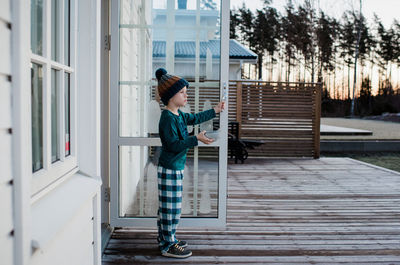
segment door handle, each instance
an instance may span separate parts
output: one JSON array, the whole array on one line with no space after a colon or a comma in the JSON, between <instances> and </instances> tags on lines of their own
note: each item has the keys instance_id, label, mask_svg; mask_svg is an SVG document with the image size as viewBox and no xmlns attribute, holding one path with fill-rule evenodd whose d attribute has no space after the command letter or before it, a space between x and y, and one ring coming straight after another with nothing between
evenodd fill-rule
<instances>
[{"instance_id":1,"label":"door handle","mask_svg":"<svg viewBox=\"0 0 400 265\"><path fill-rule=\"evenodd\" d=\"M227 97L227 82L224 82L223 85L223 92L222 101L226 101Z\"/></svg>"}]
</instances>

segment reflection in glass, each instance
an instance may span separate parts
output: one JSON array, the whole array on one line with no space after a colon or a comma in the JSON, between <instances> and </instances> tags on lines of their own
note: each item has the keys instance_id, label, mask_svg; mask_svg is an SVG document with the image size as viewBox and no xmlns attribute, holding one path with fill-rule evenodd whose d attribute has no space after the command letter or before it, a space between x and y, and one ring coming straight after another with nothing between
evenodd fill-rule
<instances>
[{"instance_id":1,"label":"reflection in glass","mask_svg":"<svg viewBox=\"0 0 400 265\"><path fill-rule=\"evenodd\" d=\"M161 147L137 146L121 146L120 149L120 216L129 217L156 217L158 208L158 182L157 171L158 159ZM182 217L217 217L218 205L218 147L198 147L199 152L198 157L194 155L193 149L188 153L188 157L184 172L183 188ZM145 158L141 160L140 155Z\"/></svg>"},{"instance_id":2,"label":"reflection in glass","mask_svg":"<svg viewBox=\"0 0 400 265\"><path fill-rule=\"evenodd\" d=\"M54 162L60 159L59 150L59 132L58 127L59 129L58 123L59 125L58 102L59 93L58 82L58 71L54 69L51 69L51 162Z\"/></svg>"},{"instance_id":3,"label":"reflection in glass","mask_svg":"<svg viewBox=\"0 0 400 265\"><path fill-rule=\"evenodd\" d=\"M201 124L200 125L200 131L204 131L204 130L208 132L213 131L213 120L210 120L205 122ZM204 103L203 106L202 111L204 111L208 110L212 108L211 102L208 98Z\"/></svg>"},{"instance_id":4,"label":"reflection in glass","mask_svg":"<svg viewBox=\"0 0 400 265\"><path fill-rule=\"evenodd\" d=\"M155 0L151 1L153 2L153 9L166 9L167 4L167 0Z\"/></svg>"},{"instance_id":5,"label":"reflection in glass","mask_svg":"<svg viewBox=\"0 0 400 265\"><path fill-rule=\"evenodd\" d=\"M199 217L218 217L218 182L219 170L218 147L196 147L198 150L198 158L195 149L189 149L184 176L183 202L182 203L182 217L190 217L194 216Z\"/></svg>"},{"instance_id":6,"label":"reflection in glass","mask_svg":"<svg viewBox=\"0 0 400 265\"><path fill-rule=\"evenodd\" d=\"M120 81L139 81L141 67L140 62L140 56L143 56L143 51L140 50L141 36L139 29L131 29L122 28L120 31Z\"/></svg>"},{"instance_id":7,"label":"reflection in glass","mask_svg":"<svg viewBox=\"0 0 400 265\"><path fill-rule=\"evenodd\" d=\"M186 103L186 105L185 106L180 108L181 111L187 113L192 113L191 108L191 107L190 103ZM193 125L188 125L187 128L189 134L191 134L193 131Z\"/></svg>"},{"instance_id":8,"label":"reflection in glass","mask_svg":"<svg viewBox=\"0 0 400 265\"><path fill-rule=\"evenodd\" d=\"M148 12L148 5L142 6L141 16L136 13L140 5L135 1L121 0L120 15L120 31L119 130L119 137L157 137L160 108L154 89L154 73L157 68L163 67L171 74L183 77L189 81L187 112L194 113L213 106L220 100L220 1L204 0L152 0L152 12ZM119 214L123 217L156 217L158 206L157 171L158 157L161 147L149 146L119 146ZM214 218L218 216L218 147L198 147L189 150L184 176L182 213L184 217L210 217ZM206 127L218 130L219 124L218 117ZM197 3L201 9L197 12Z\"/></svg>"},{"instance_id":9,"label":"reflection in glass","mask_svg":"<svg viewBox=\"0 0 400 265\"><path fill-rule=\"evenodd\" d=\"M32 134L32 168L33 172L43 168L43 106L42 102L43 98L43 70L42 66L34 63L31 63L31 103Z\"/></svg>"},{"instance_id":10,"label":"reflection in glass","mask_svg":"<svg viewBox=\"0 0 400 265\"><path fill-rule=\"evenodd\" d=\"M176 0L175 7L180 11L173 11L166 1L153 1L153 49L153 71L161 66L165 68L172 74L180 76L188 80L190 85L188 91L188 105L190 105L192 113L200 111L204 109L204 105L207 100L207 108L214 106L220 101L220 86L219 82L220 76L220 22L220 1L212 0L200 0L199 4L200 12L196 12L197 4L197 0L190 0L184 1ZM219 114L218 117L204 126L210 131L219 129ZM155 8L161 6L164 2L167 10ZM171 28L166 27L167 21L171 21L174 24L168 24Z\"/></svg>"},{"instance_id":11,"label":"reflection in glass","mask_svg":"<svg viewBox=\"0 0 400 265\"><path fill-rule=\"evenodd\" d=\"M147 124L148 133L158 134L159 130L158 125L161 114L161 110L160 105L156 100L151 100L148 105L148 109L147 111L148 115L147 118L148 126Z\"/></svg>"},{"instance_id":12,"label":"reflection in glass","mask_svg":"<svg viewBox=\"0 0 400 265\"><path fill-rule=\"evenodd\" d=\"M220 8L220 1L212 0L200 0L200 6L201 10L219 10Z\"/></svg>"},{"instance_id":13,"label":"reflection in glass","mask_svg":"<svg viewBox=\"0 0 400 265\"><path fill-rule=\"evenodd\" d=\"M64 0L64 64L70 66L70 0Z\"/></svg>"},{"instance_id":14,"label":"reflection in glass","mask_svg":"<svg viewBox=\"0 0 400 265\"><path fill-rule=\"evenodd\" d=\"M65 78L64 82L65 82L64 88L65 94L65 140L65 156L67 156L71 154L71 146L70 141L71 143L70 134L70 75L69 73L65 73Z\"/></svg>"},{"instance_id":15,"label":"reflection in glass","mask_svg":"<svg viewBox=\"0 0 400 265\"><path fill-rule=\"evenodd\" d=\"M51 3L51 59L55 61L59 61L59 51L60 47L59 40L60 33L59 29L60 23L59 0L52 0Z\"/></svg>"},{"instance_id":16,"label":"reflection in glass","mask_svg":"<svg viewBox=\"0 0 400 265\"><path fill-rule=\"evenodd\" d=\"M141 133L141 118L139 94L139 86L121 86L120 89L120 135L127 137L137 137L141 136L140 131Z\"/></svg>"},{"instance_id":17,"label":"reflection in glass","mask_svg":"<svg viewBox=\"0 0 400 265\"><path fill-rule=\"evenodd\" d=\"M32 53L39 54L37 55L42 55L43 53L43 0L31 0L31 47Z\"/></svg>"}]
</instances>

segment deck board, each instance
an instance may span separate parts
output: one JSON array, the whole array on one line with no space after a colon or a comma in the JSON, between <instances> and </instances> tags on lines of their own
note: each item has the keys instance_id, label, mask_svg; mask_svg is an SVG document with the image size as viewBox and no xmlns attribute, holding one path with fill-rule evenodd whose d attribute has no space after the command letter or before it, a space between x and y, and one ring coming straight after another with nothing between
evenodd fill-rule
<instances>
[{"instance_id":1,"label":"deck board","mask_svg":"<svg viewBox=\"0 0 400 265\"><path fill-rule=\"evenodd\" d=\"M247 160L245 164L229 164L228 169L227 225L225 229L179 228L177 234L180 239L188 241L193 256L184 260L171 259L160 256L156 242L156 229L142 228L124 228L115 231L103 255L103 265L143 263L154 264L213 264L217 263L236 264L394 264L400 264L400 174L348 158L322 158L318 160L296 159L259 159Z\"/></svg>"}]
</instances>

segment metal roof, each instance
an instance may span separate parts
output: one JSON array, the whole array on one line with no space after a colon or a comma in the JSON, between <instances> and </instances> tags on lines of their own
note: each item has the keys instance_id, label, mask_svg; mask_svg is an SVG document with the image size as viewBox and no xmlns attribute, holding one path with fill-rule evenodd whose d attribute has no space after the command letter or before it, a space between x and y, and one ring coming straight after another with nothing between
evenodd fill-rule
<instances>
[{"instance_id":1,"label":"metal roof","mask_svg":"<svg viewBox=\"0 0 400 265\"><path fill-rule=\"evenodd\" d=\"M257 59L257 55L235 40L231 39L229 49L229 55L230 59ZM175 44L175 58L195 58L195 52L196 50L195 41L176 41ZM211 40L206 42L200 41L200 58L206 58L207 48L209 48L212 54L213 58L220 58L220 40ZM153 57L157 57L160 58L165 57L166 47L166 41L153 41Z\"/></svg>"}]
</instances>

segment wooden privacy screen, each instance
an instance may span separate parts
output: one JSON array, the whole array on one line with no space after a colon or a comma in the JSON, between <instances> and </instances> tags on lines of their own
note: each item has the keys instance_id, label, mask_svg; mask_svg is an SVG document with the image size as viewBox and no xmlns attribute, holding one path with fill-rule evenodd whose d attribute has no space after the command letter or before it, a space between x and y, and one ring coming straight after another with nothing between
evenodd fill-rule
<instances>
[{"instance_id":1,"label":"wooden privacy screen","mask_svg":"<svg viewBox=\"0 0 400 265\"><path fill-rule=\"evenodd\" d=\"M320 118L321 96L321 85L317 83L271 82L243 80L229 82L229 121L238 121L240 125L240 138L265 142L262 145L248 150L250 157L311 157L318 158L320 151ZM203 110L204 102L209 99L213 107L219 100L218 80L208 80L203 82L208 85L201 86L198 91L199 103L199 111ZM210 147L201 147L198 155L205 157L213 157L217 155L217 149ZM192 86L188 90L188 102L191 107L191 112L195 113L194 104L196 91ZM219 114L214 121L214 130L219 128ZM193 149L190 149L188 156L192 157ZM155 98L153 85L151 97ZM187 80L191 83L195 80Z\"/></svg>"},{"instance_id":2,"label":"wooden privacy screen","mask_svg":"<svg viewBox=\"0 0 400 265\"><path fill-rule=\"evenodd\" d=\"M316 83L270 82L252 81L231 81L229 89L229 121L238 121L240 125L240 139L249 139L264 142L261 146L248 150L250 157L311 157L318 158L320 151L320 118L321 96L321 85Z\"/></svg>"}]
</instances>

